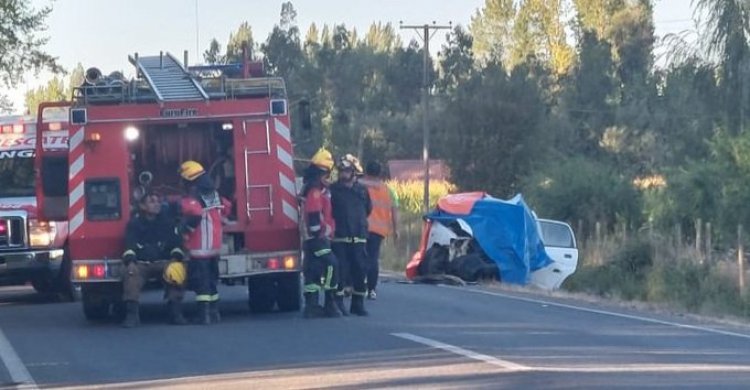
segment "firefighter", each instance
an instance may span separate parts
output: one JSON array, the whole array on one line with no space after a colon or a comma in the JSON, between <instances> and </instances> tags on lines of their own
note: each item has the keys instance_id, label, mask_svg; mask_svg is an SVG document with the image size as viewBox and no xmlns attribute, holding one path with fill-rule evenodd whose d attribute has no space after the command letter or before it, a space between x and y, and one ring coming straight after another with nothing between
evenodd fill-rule
<instances>
[{"instance_id":1,"label":"firefighter","mask_svg":"<svg viewBox=\"0 0 750 390\"><path fill-rule=\"evenodd\" d=\"M335 225L334 237L332 241L332 249L339 262L340 275L336 301L343 314L347 314L343 301L346 289L352 289L350 312L355 315L364 316L368 314L364 307L364 299L366 294L365 277L367 257L366 252L366 239L368 232L367 218L373 208L367 189L357 181L357 176L363 174L360 162L353 156L348 154L340 158L338 166L338 180L330 187Z\"/></svg>"},{"instance_id":2,"label":"firefighter","mask_svg":"<svg viewBox=\"0 0 750 390\"><path fill-rule=\"evenodd\" d=\"M327 188L334 163L331 153L322 147L313 157L310 164L304 174L304 184L301 194L304 212L305 232L306 238L303 246L305 253L305 261L303 266L305 307L303 314L305 318L336 317L341 315L335 305L337 262L331 248L330 241L333 235L334 227L330 194ZM319 306L319 294L324 292L324 307Z\"/></svg>"},{"instance_id":3,"label":"firefighter","mask_svg":"<svg viewBox=\"0 0 750 390\"><path fill-rule=\"evenodd\" d=\"M230 214L231 203L217 193L212 182L200 163L193 161L187 161L181 164L179 173L189 189L188 195L183 198L180 205L182 217L180 228L185 238L185 245L189 255L188 270L189 284L196 294L196 301L199 307L198 323L207 325L220 322L220 314L218 306L219 297L217 286L219 277L218 264L222 243L224 219Z\"/></svg>"},{"instance_id":4,"label":"firefighter","mask_svg":"<svg viewBox=\"0 0 750 390\"><path fill-rule=\"evenodd\" d=\"M380 248L383 240L391 234L398 240L398 199L393 191L382 181L381 176L382 171L381 166L378 162L372 161L367 164L364 177L360 181L367 189L373 205L373 209L368 219L368 225L369 231L366 245L368 258L367 271L367 298L373 300L377 298L376 288L378 280Z\"/></svg>"},{"instance_id":5,"label":"firefighter","mask_svg":"<svg viewBox=\"0 0 750 390\"><path fill-rule=\"evenodd\" d=\"M182 265L184 254L181 248L181 239L174 226L165 218L161 212L162 205L158 196L152 193L146 193L139 201L137 214L130 220L126 228L125 245L126 249L122 256L125 269L123 280L124 300L126 304L126 316L122 326L130 328L140 324L139 307L139 301L140 293L147 280L156 277L163 277L165 282L165 296L167 300L171 324L183 325L187 323L182 313L181 306L184 295L185 269Z\"/></svg>"}]
</instances>

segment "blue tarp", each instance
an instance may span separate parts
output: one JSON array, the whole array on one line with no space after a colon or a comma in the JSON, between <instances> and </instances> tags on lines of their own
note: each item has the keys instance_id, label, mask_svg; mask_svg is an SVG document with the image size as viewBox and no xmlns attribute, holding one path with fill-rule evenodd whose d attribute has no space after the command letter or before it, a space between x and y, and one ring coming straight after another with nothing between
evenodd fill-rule
<instances>
[{"instance_id":1,"label":"blue tarp","mask_svg":"<svg viewBox=\"0 0 750 390\"><path fill-rule=\"evenodd\" d=\"M520 194L507 201L487 196L476 201L468 215L452 214L438 209L427 215L428 219L446 224L461 218L473 229L473 236L487 256L497 264L500 274L500 278L503 282L523 285L527 283L530 273L546 266L552 262L546 252L538 231L534 216Z\"/></svg>"}]
</instances>

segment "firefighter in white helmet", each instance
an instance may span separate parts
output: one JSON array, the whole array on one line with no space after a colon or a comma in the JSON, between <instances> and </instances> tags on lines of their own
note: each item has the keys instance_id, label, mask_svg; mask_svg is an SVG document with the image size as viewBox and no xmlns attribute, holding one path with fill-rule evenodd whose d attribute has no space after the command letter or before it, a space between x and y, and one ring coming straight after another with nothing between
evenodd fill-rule
<instances>
[{"instance_id":1,"label":"firefighter in white helmet","mask_svg":"<svg viewBox=\"0 0 750 390\"><path fill-rule=\"evenodd\" d=\"M123 327L135 327L140 323L139 308L140 293L146 281L152 278L163 278L165 282L165 296L167 300L171 323L179 325L188 323L182 315L181 305L184 295L185 269L181 262L184 258L184 254L181 248L182 240L175 227L161 212L162 204L158 195L151 193L146 193L139 201L137 214L132 217L126 228L125 245L126 249L122 256L125 269L123 277L123 297L126 304L126 317L123 323Z\"/></svg>"},{"instance_id":2,"label":"firefighter in white helmet","mask_svg":"<svg viewBox=\"0 0 750 390\"><path fill-rule=\"evenodd\" d=\"M181 201L181 208L182 220L180 226L181 231L185 238L185 246L189 253L188 272L188 278L191 289L195 291L199 309L197 322L206 325L220 322L220 314L218 306L219 296L217 288L219 277L218 263L222 244L223 232L223 222L231 211L231 203L224 198L220 197L211 180L200 163L193 161L187 161L180 165L179 173L187 186L189 193Z\"/></svg>"}]
</instances>

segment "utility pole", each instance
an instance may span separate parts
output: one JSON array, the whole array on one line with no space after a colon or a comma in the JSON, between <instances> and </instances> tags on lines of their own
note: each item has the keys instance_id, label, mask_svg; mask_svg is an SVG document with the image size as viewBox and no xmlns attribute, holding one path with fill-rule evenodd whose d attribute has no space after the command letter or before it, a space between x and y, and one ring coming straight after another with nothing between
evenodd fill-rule
<instances>
[{"instance_id":1,"label":"utility pole","mask_svg":"<svg viewBox=\"0 0 750 390\"><path fill-rule=\"evenodd\" d=\"M423 52L423 90L422 94L423 120L423 148L424 180L424 192L423 205L425 213L429 212L429 191L430 171L429 148L429 135L430 135L428 123L429 113L428 103L430 83L428 70L430 54L429 49L429 43L436 30L452 29L452 23L445 25L438 25L433 21L432 25L427 24L421 25L404 25L400 21L400 29L413 29L422 35L421 37L424 43Z\"/></svg>"},{"instance_id":2,"label":"utility pole","mask_svg":"<svg viewBox=\"0 0 750 390\"><path fill-rule=\"evenodd\" d=\"M196 40L196 63L201 63L200 60L200 55L201 55L199 47L199 15L198 0L195 0L195 14L196 20L195 18Z\"/></svg>"}]
</instances>

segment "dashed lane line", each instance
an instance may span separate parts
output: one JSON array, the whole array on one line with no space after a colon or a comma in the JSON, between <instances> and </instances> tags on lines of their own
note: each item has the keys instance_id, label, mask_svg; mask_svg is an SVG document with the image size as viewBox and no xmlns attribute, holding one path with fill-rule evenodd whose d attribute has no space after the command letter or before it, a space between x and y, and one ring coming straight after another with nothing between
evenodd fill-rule
<instances>
[{"instance_id":1,"label":"dashed lane line","mask_svg":"<svg viewBox=\"0 0 750 390\"><path fill-rule=\"evenodd\" d=\"M702 364L658 364L653 363L639 364L618 364L610 365L596 364L592 365L550 366L528 366L501 359L428 338L423 337L409 333L391 333L391 335L433 348L443 350L461 356L496 366L501 368L506 372L540 372L563 373L694 373L699 372L706 373L719 372L750 373L750 366L746 365Z\"/></svg>"},{"instance_id":2,"label":"dashed lane line","mask_svg":"<svg viewBox=\"0 0 750 390\"><path fill-rule=\"evenodd\" d=\"M497 366L509 371L524 371L529 370L532 368L512 362L487 355L482 354L456 346L448 344L435 340L408 333L392 333L393 336L408 340L434 348L446 351L451 353L487 363L492 365Z\"/></svg>"}]
</instances>

